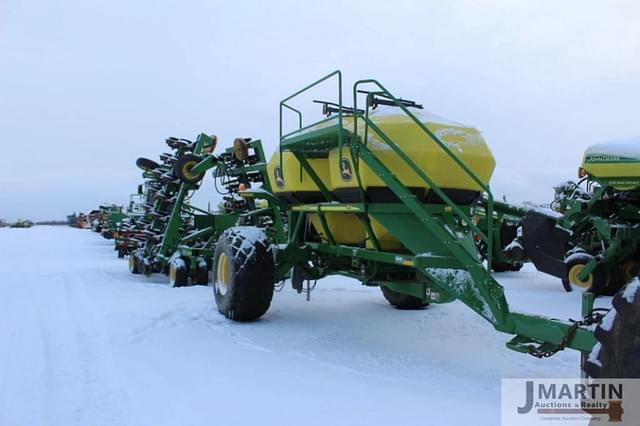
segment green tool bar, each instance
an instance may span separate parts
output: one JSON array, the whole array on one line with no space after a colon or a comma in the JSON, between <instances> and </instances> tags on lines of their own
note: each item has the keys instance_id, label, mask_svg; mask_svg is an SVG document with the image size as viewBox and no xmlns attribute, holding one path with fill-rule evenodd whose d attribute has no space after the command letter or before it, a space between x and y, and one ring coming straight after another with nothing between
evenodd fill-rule
<instances>
[{"instance_id":1,"label":"green tool bar","mask_svg":"<svg viewBox=\"0 0 640 426\"><path fill-rule=\"evenodd\" d=\"M459 268L461 263L452 257L440 256L428 256L422 255L414 256L407 254L400 254L378 251L373 249L359 248L355 248L351 246L323 244L324 243L306 243L312 250L338 256L355 257L364 260L372 261L413 268L414 267L422 271L427 267L452 268Z\"/></svg>"},{"instance_id":2,"label":"green tool bar","mask_svg":"<svg viewBox=\"0 0 640 426\"><path fill-rule=\"evenodd\" d=\"M216 156L211 155L207 155L197 164L193 166L190 172L195 175L199 175L201 173L205 172L214 166L217 162Z\"/></svg>"},{"instance_id":3,"label":"green tool bar","mask_svg":"<svg viewBox=\"0 0 640 426\"><path fill-rule=\"evenodd\" d=\"M214 226L210 226L212 227L205 228L196 232L193 233L180 240L179 244L186 244L190 242L209 235L216 231L216 227Z\"/></svg>"},{"instance_id":4,"label":"green tool bar","mask_svg":"<svg viewBox=\"0 0 640 426\"><path fill-rule=\"evenodd\" d=\"M494 210L498 213L508 214L509 215L519 217L524 217L529 210L525 208L503 202L498 201L494 201Z\"/></svg>"},{"instance_id":5,"label":"green tool bar","mask_svg":"<svg viewBox=\"0 0 640 426\"><path fill-rule=\"evenodd\" d=\"M365 260L380 262L403 266L411 267L415 266L414 257L410 255L400 255L361 248L355 248L351 246L324 244L320 243L304 243L313 250L316 251L338 256L355 257Z\"/></svg>"},{"instance_id":6,"label":"green tool bar","mask_svg":"<svg viewBox=\"0 0 640 426\"><path fill-rule=\"evenodd\" d=\"M211 212L197 207L191 205L186 203L183 203L183 207L186 209L189 209L200 213L207 214L211 214Z\"/></svg>"}]
</instances>

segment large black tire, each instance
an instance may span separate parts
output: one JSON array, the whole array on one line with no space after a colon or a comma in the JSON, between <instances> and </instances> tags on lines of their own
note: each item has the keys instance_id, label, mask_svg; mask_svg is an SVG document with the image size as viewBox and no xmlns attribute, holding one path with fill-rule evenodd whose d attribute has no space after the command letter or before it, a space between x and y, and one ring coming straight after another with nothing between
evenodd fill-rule
<instances>
[{"instance_id":1,"label":"large black tire","mask_svg":"<svg viewBox=\"0 0 640 426\"><path fill-rule=\"evenodd\" d=\"M605 289L602 293L603 295L612 296L618 293L618 292L623 286L631 281L635 278L630 272L630 271L626 269L628 266L627 264L619 265L609 272L609 279L607 285Z\"/></svg>"},{"instance_id":2,"label":"large black tire","mask_svg":"<svg viewBox=\"0 0 640 426\"><path fill-rule=\"evenodd\" d=\"M186 154L178 158L174 166L174 172L177 177L182 181L186 183L193 184L197 183L203 178L205 173L195 174L190 171L196 165L202 160L199 156L192 154Z\"/></svg>"},{"instance_id":3,"label":"large black tire","mask_svg":"<svg viewBox=\"0 0 640 426\"><path fill-rule=\"evenodd\" d=\"M257 227L233 227L228 229L220 236L214 253L212 269L213 290L216 304L219 312L229 319L237 321L253 321L262 316L269 308L274 293L274 262L270 244L264 232Z\"/></svg>"},{"instance_id":4,"label":"large black tire","mask_svg":"<svg viewBox=\"0 0 640 426\"><path fill-rule=\"evenodd\" d=\"M615 295L612 301L612 308L595 330L594 334L598 342L585 362L583 368L587 375L593 378L640 378L640 329L638 325L640 318L640 282L636 279Z\"/></svg>"},{"instance_id":5,"label":"large black tire","mask_svg":"<svg viewBox=\"0 0 640 426\"><path fill-rule=\"evenodd\" d=\"M197 258L196 260L197 264L196 273L192 279L192 283L196 285L202 285L207 286L209 282L209 268L206 262L203 258Z\"/></svg>"},{"instance_id":6,"label":"large black tire","mask_svg":"<svg viewBox=\"0 0 640 426\"><path fill-rule=\"evenodd\" d=\"M173 287L181 287L188 286L189 282L189 271L188 266L184 259L180 258L170 260L169 266L169 270L168 272L170 283Z\"/></svg>"},{"instance_id":7,"label":"large black tire","mask_svg":"<svg viewBox=\"0 0 640 426\"><path fill-rule=\"evenodd\" d=\"M383 295L387 301L397 309L408 310L412 310L421 309L429 305L423 301L419 298L413 296L401 293L394 291L383 285L380 286Z\"/></svg>"}]
</instances>

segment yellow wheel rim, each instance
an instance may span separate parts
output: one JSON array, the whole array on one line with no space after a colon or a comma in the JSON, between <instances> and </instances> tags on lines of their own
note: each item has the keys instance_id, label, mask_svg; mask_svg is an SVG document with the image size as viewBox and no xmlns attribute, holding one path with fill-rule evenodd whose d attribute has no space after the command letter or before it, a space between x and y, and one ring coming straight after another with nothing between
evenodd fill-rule
<instances>
[{"instance_id":1,"label":"yellow wheel rim","mask_svg":"<svg viewBox=\"0 0 640 426\"><path fill-rule=\"evenodd\" d=\"M193 179L197 178L197 175L192 174L191 171L193 168L197 163L196 161L190 161L186 163L185 163L182 168L182 174L189 179Z\"/></svg>"},{"instance_id":2,"label":"yellow wheel rim","mask_svg":"<svg viewBox=\"0 0 640 426\"><path fill-rule=\"evenodd\" d=\"M590 287L593 283L593 275L594 274L590 273L586 281L582 281L577 277L584 268L586 266L582 264L575 264L569 271L568 276L570 283L582 288L586 288Z\"/></svg>"},{"instance_id":3,"label":"yellow wheel rim","mask_svg":"<svg viewBox=\"0 0 640 426\"><path fill-rule=\"evenodd\" d=\"M169 269L169 275L170 281L171 283L175 283L176 279L176 269L173 263L171 263Z\"/></svg>"},{"instance_id":4,"label":"yellow wheel rim","mask_svg":"<svg viewBox=\"0 0 640 426\"><path fill-rule=\"evenodd\" d=\"M216 271L216 287L218 291L221 295L225 295L227 292L230 285L231 277L229 261L228 257L225 253L221 253L218 259Z\"/></svg>"}]
</instances>

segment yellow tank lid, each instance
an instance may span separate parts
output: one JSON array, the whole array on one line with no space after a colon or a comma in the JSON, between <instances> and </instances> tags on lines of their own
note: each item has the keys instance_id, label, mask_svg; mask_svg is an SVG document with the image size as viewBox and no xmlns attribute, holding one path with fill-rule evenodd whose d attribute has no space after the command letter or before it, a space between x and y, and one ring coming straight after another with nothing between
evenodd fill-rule
<instances>
[{"instance_id":1,"label":"yellow tank lid","mask_svg":"<svg viewBox=\"0 0 640 426\"><path fill-rule=\"evenodd\" d=\"M395 143L441 188L479 191L482 189L448 155L419 128L411 118L398 108L388 107L380 107L370 112L370 119ZM495 160L487 144L478 130L470 126L448 120L424 110L411 110L418 120L442 141L445 146L464 163L484 184L488 184L495 166ZM366 143L381 161L408 187L427 187L424 183L392 150L379 134L369 129ZM379 177L365 166L361 173L364 187L377 187L383 185ZM340 182L338 173L332 171L333 188L356 185L356 181ZM358 136L364 136L365 120L358 120ZM348 117L343 122L343 127L353 130L353 117ZM337 156L337 151L330 153L330 165L334 168L336 161L331 160Z\"/></svg>"},{"instance_id":2,"label":"yellow tank lid","mask_svg":"<svg viewBox=\"0 0 640 426\"><path fill-rule=\"evenodd\" d=\"M597 179L606 180L608 184L615 187L616 189L625 190L633 189L640 186L640 137L599 143L591 146L585 152L582 163L582 169L588 174Z\"/></svg>"}]
</instances>

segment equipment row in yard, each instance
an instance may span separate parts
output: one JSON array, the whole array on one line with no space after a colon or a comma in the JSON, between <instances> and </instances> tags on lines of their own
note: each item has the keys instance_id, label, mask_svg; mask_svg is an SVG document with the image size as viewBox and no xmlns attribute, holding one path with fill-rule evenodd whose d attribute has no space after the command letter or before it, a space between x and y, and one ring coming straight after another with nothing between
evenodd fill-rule
<instances>
[{"instance_id":1,"label":"equipment row in yard","mask_svg":"<svg viewBox=\"0 0 640 426\"><path fill-rule=\"evenodd\" d=\"M488 185L496 162L478 130L428 114L418 103L394 96L376 80L360 80L353 86L353 106L343 105L342 74L337 70L280 102L280 144L270 160L266 159L260 139L238 138L222 152L216 154L217 137L201 134L195 141L167 138L168 149L157 161L141 158L136 161L144 180L126 212L112 205L101 208L98 224L104 237L114 236L119 256L129 256L129 269L136 274L166 273L175 287L212 282L216 305L221 314L236 321L254 321L268 311L274 292L287 278L298 292L309 294L318 279L337 274L358 279L365 286L379 286L385 299L400 309L419 309L431 304L459 300L500 331L513 335L508 348L544 358L566 348L582 351L584 372L593 377L640 377L640 328L640 301L637 276L640 268L640 139L595 145L586 151L579 172L579 181L558 185L551 208L528 208L495 201ZM567 322L511 311L501 288L490 272L517 271L530 260L538 270L556 276L568 292L575 286L584 289L581 322ZM326 118L306 125L295 99L301 94L329 81L337 82L337 103L321 101ZM208 171L212 171L213 184L223 199L215 213L194 206L188 201L203 183ZM612 309L607 313L593 309L595 296L614 295ZM284 131L284 114L294 114L298 127L290 132Z\"/></svg>"}]
</instances>

